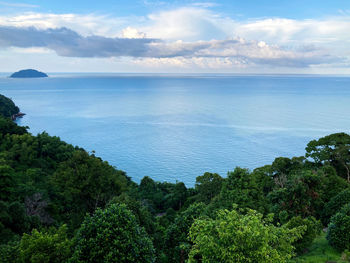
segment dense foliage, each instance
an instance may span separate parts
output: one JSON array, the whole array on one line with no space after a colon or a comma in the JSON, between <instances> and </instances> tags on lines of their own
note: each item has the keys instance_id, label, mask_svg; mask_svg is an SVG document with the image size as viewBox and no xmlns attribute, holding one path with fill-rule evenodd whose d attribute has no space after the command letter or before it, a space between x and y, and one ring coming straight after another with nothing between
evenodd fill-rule
<instances>
[{"instance_id":1,"label":"dense foliage","mask_svg":"<svg viewBox=\"0 0 350 263\"><path fill-rule=\"evenodd\" d=\"M221 210L215 219L207 218L195 220L190 230L190 237L194 244L190 252L189 262L201 262L210 263L221 262L225 263L232 262L266 262L286 262L293 254L293 248L292 243L299 238L306 228L302 226L290 229L285 227L274 226L271 222L272 218L263 219L263 215L249 209L244 215L235 210L230 211L226 210Z\"/></svg>"},{"instance_id":2,"label":"dense foliage","mask_svg":"<svg viewBox=\"0 0 350 263\"><path fill-rule=\"evenodd\" d=\"M303 226L305 227L305 231L302 234L300 238L296 240L293 244L297 253L302 254L305 250L305 249L309 247L320 232L322 227L321 222L316 220L314 217L303 218L300 216L296 216L298 217L294 217L290 220L288 222L285 226L291 229L298 227Z\"/></svg>"},{"instance_id":3,"label":"dense foliage","mask_svg":"<svg viewBox=\"0 0 350 263\"><path fill-rule=\"evenodd\" d=\"M349 203L350 203L350 188L349 188L342 191L338 194L333 197L324 207L323 211L322 212L322 219L324 223L325 224L329 224L330 218L334 215L345 205Z\"/></svg>"},{"instance_id":4,"label":"dense foliage","mask_svg":"<svg viewBox=\"0 0 350 263\"><path fill-rule=\"evenodd\" d=\"M349 183L350 181L350 135L343 133L338 133L329 135L319 139L309 142L306 148L306 156L314 159L316 163L329 163L337 169L339 176L345 177Z\"/></svg>"},{"instance_id":5,"label":"dense foliage","mask_svg":"<svg viewBox=\"0 0 350 263\"><path fill-rule=\"evenodd\" d=\"M289 158L279 157L271 164L260 167L252 171L238 167L223 177L214 173L205 173L197 177L195 187L190 189L183 183L156 182L150 177L144 177L139 184L132 182L125 172L118 170L99 158L79 147L75 147L45 133L34 136L8 118L7 108L11 105L6 98L6 105L0 101L0 109L5 108L0 117L0 262L90 262L131 262L218 262L284 262L295 255L304 253L322 228L328 228L328 239L330 244L340 250L347 249L350 242L346 233L350 233L347 206L350 201L350 185L348 178L350 136L344 133L333 134L308 143L305 156Z\"/></svg>"},{"instance_id":6,"label":"dense foliage","mask_svg":"<svg viewBox=\"0 0 350 263\"><path fill-rule=\"evenodd\" d=\"M35 229L30 234L24 234L19 244L19 262L44 263L58 263L67 262L71 256L72 242L67 235L67 228L65 224L58 229L52 228L46 231L39 232L39 231Z\"/></svg>"},{"instance_id":7,"label":"dense foliage","mask_svg":"<svg viewBox=\"0 0 350 263\"><path fill-rule=\"evenodd\" d=\"M13 115L18 113L19 112L19 108L16 106L12 100L0 94L0 115L6 118L10 117Z\"/></svg>"},{"instance_id":8,"label":"dense foliage","mask_svg":"<svg viewBox=\"0 0 350 263\"><path fill-rule=\"evenodd\" d=\"M329 225L327 236L327 238L332 246L341 251L345 249L350 249L350 203L346 205L340 210L340 211L331 218L331 221Z\"/></svg>"},{"instance_id":9,"label":"dense foliage","mask_svg":"<svg viewBox=\"0 0 350 263\"><path fill-rule=\"evenodd\" d=\"M86 217L77 234L75 250L72 262L110 263L115 262L125 263L129 262L140 263L154 262L154 251L152 243L150 239L143 228L139 226L134 215L122 204L120 205L114 204L104 210L97 209L94 215Z\"/></svg>"}]
</instances>

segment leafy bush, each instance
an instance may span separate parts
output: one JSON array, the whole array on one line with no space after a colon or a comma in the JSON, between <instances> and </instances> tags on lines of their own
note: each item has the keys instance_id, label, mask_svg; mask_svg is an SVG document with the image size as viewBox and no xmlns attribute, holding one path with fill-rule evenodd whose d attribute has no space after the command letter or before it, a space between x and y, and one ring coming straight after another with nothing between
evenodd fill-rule
<instances>
[{"instance_id":1,"label":"leafy bush","mask_svg":"<svg viewBox=\"0 0 350 263\"><path fill-rule=\"evenodd\" d=\"M296 240L293 244L295 247L297 253L299 254L303 252L311 245L313 241L320 232L322 227L321 223L313 217L309 217L304 219L299 216L295 217L293 217L285 226L291 229L301 226L305 226L306 228L305 232L302 235L300 239Z\"/></svg>"},{"instance_id":2,"label":"leafy bush","mask_svg":"<svg viewBox=\"0 0 350 263\"><path fill-rule=\"evenodd\" d=\"M350 135L345 133L335 133L330 135L323 137L318 140L313 140L308 143L306 149L306 157L310 157L314 159L316 163L321 164L331 164L337 171L338 175L344 178L350 183Z\"/></svg>"},{"instance_id":3,"label":"leafy bush","mask_svg":"<svg viewBox=\"0 0 350 263\"><path fill-rule=\"evenodd\" d=\"M216 219L196 219L190 230L190 240L194 243L189 255L189 262L249 262L286 262L292 257L294 248L292 244L300 237L306 227L298 227L293 229L289 229L285 227L276 227L270 223L273 218L263 219L262 215L250 209L246 214L241 214L235 210L230 212L227 210L220 210Z\"/></svg>"},{"instance_id":4,"label":"leafy bush","mask_svg":"<svg viewBox=\"0 0 350 263\"><path fill-rule=\"evenodd\" d=\"M13 242L9 242L6 244L0 245L0 263L10 263L8 262L14 263L18 263L19 261L18 255L19 253L19 243L16 241L11 241Z\"/></svg>"},{"instance_id":5,"label":"leafy bush","mask_svg":"<svg viewBox=\"0 0 350 263\"><path fill-rule=\"evenodd\" d=\"M216 197L215 196L207 209L214 212L221 209L226 209L231 210L234 204L241 208L248 208L256 210L260 212L264 212L265 204L265 199L263 195L262 189L260 188L255 180L256 178L250 173L248 169L244 169L239 167L236 167L233 172L228 172L227 177L224 181L220 193Z\"/></svg>"},{"instance_id":6,"label":"leafy bush","mask_svg":"<svg viewBox=\"0 0 350 263\"><path fill-rule=\"evenodd\" d=\"M67 236L67 228L65 224L58 229L52 228L48 229L50 230L40 232L36 229L32 230L31 234L24 234L19 244L18 249L19 255L18 253L19 262L32 263L63 263L67 262L71 256L71 250L72 242Z\"/></svg>"},{"instance_id":7,"label":"leafy bush","mask_svg":"<svg viewBox=\"0 0 350 263\"><path fill-rule=\"evenodd\" d=\"M188 234L189 230L195 219L200 217L203 212L205 207L204 203L196 203L191 205L184 211L183 211L176 217L175 222L168 227L165 232L164 243L164 251L167 256L168 262L184 262L184 259L188 258L189 249L191 245L188 240Z\"/></svg>"},{"instance_id":8,"label":"leafy bush","mask_svg":"<svg viewBox=\"0 0 350 263\"><path fill-rule=\"evenodd\" d=\"M330 218L338 212L345 204L350 203L350 189L345 189L345 190L341 192L330 200L325 206L323 210L322 217L322 222L326 225L328 225L330 221Z\"/></svg>"},{"instance_id":9,"label":"leafy bush","mask_svg":"<svg viewBox=\"0 0 350 263\"><path fill-rule=\"evenodd\" d=\"M206 203L206 204L210 202L213 198L214 197L219 194L224 180L221 176L215 173L211 173L207 172L202 175L203 176L198 176L196 179L195 189L197 190L198 194L198 201Z\"/></svg>"},{"instance_id":10,"label":"leafy bush","mask_svg":"<svg viewBox=\"0 0 350 263\"><path fill-rule=\"evenodd\" d=\"M339 250L342 251L346 249L350 249L350 203L342 207L338 213L332 217L328 228L327 238L329 242L330 245Z\"/></svg>"},{"instance_id":11,"label":"leafy bush","mask_svg":"<svg viewBox=\"0 0 350 263\"><path fill-rule=\"evenodd\" d=\"M75 251L72 262L110 263L115 262L121 263L126 262L141 263L154 262L154 251L152 243L150 239L147 235L144 229L139 226L135 217L126 207L124 204L113 204L105 210L97 209L94 215L86 217L77 234L76 241Z\"/></svg>"},{"instance_id":12,"label":"leafy bush","mask_svg":"<svg viewBox=\"0 0 350 263\"><path fill-rule=\"evenodd\" d=\"M19 126L9 118L3 118L0 114L0 139L3 135L8 134L17 134L21 135L27 133L26 127Z\"/></svg>"},{"instance_id":13,"label":"leafy bush","mask_svg":"<svg viewBox=\"0 0 350 263\"><path fill-rule=\"evenodd\" d=\"M283 187L277 187L267 195L271 206L270 211L276 215L280 222L285 223L294 216L300 216L304 217L312 216L316 217L321 207L323 207L323 203L321 198L322 190L322 184L321 177L313 172L312 170L305 169L296 174L291 174L285 181Z\"/></svg>"}]
</instances>

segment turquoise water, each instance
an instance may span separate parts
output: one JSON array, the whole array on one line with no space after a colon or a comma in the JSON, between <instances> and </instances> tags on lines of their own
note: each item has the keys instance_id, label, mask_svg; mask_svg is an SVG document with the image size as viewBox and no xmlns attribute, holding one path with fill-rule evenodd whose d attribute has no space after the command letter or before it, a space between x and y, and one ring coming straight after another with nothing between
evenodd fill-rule
<instances>
[{"instance_id":1,"label":"turquoise water","mask_svg":"<svg viewBox=\"0 0 350 263\"><path fill-rule=\"evenodd\" d=\"M272 162L276 157L283 156L289 157L303 155L307 141L335 132L350 132L350 77L287 76L247 76L209 75L187 76L85 75L58 75L45 79L11 79L0 76L0 93L12 98L26 115L18 124L30 126L30 131L34 134L45 131L75 145L79 145L89 151L95 150L97 155L118 168L124 170L137 182L146 175L160 181L182 181L191 186L195 183L195 178L207 171L217 172L223 176L230 170L237 166L246 167L252 169Z\"/></svg>"}]
</instances>

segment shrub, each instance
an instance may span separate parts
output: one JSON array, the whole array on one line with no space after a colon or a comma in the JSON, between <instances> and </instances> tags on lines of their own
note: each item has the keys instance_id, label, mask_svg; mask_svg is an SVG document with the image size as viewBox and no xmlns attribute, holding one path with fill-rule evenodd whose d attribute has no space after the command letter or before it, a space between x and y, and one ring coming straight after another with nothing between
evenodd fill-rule
<instances>
[{"instance_id":1,"label":"shrub","mask_svg":"<svg viewBox=\"0 0 350 263\"><path fill-rule=\"evenodd\" d=\"M291 218L285 226L291 229L301 226L305 226L306 228L305 232L302 235L300 239L296 240L293 244L295 248L297 253L299 254L303 252L311 245L313 241L320 232L322 227L321 223L313 217L309 217L304 219L299 216Z\"/></svg>"},{"instance_id":2,"label":"shrub","mask_svg":"<svg viewBox=\"0 0 350 263\"><path fill-rule=\"evenodd\" d=\"M19 243L16 241L11 241L13 242L9 242L6 244L0 245L0 263L15 263L19 262L19 256L18 258L19 250Z\"/></svg>"},{"instance_id":3,"label":"shrub","mask_svg":"<svg viewBox=\"0 0 350 263\"><path fill-rule=\"evenodd\" d=\"M73 262L109 263L116 262L120 263L127 262L139 263L154 262L154 251L152 243L150 239L147 235L144 229L139 226L135 217L126 207L124 204L113 204L105 210L97 209L94 215L86 217L79 230L76 239L76 243L75 252L73 256Z\"/></svg>"},{"instance_id":4,"label":"shrub","mask_svg":"<svg viewBox=\"0 0 350 263\"><path fill-rule=\"evenodd\" d=\"M50 230L40 232L35 229L30 233L32 235L24 234L19 244L19 252L20 262L37 263L62 263L67 262L71 255L71 250L72 242L67 237L67 228L65 224L58 229L52 228L48 229Z\"/></svg>"},{"instance_id":5,"label":"shrub","mask_svg":"<svg viewBox=\"0 0 350 263\"><path fill-rule=\"evenodd\" d=\"M324 225L328 225L330 221L330 218L338 212L345 204L350 203L350 190L349 188L344 190L337 195L332 198L325 206L322 215L322 221Z\"/></svg>"},{"instance_id":6,"label":"shrub","mask_svg":"<svg viewBox=\"0 0 350 263\"><path fill-rule=\"evenodd\" d=\"M332 217L328 228L327 238L329 242L330 245L339 250L342 251L345 249L350 249L350 203L342 207L340 211L335 215Z\"/></svg>"},{"instance_id":7,"label":"shrub","mask_svg":"<svg viewBox=\"0 0 350 263\"><path fill-rule=\"evenodd\" d=\"M212 219L208 218L195 220L190 230L190 239L194 244L191 249L189 256L189 262L205 262L209 263L220 262L224 263L227 262L279 262L286 262L292 257L294 248L292 244L298 239L305 230L305 226L292 229L284 227L277 227L271 224L272 216L264 220L262 215L250 209L246 214L241 214L235 210L230 212L227 210L220 210L216 219Z\"/></svg>"}]
</instances>

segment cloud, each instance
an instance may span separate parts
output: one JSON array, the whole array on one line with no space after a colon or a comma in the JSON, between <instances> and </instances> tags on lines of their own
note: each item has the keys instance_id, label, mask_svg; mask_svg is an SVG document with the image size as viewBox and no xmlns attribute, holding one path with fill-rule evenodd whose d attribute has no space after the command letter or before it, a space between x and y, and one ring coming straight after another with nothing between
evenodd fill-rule
<instances>
[{"instance_id":1,"label":"cloud","mask_svg":"<svg viewBox=\"0 0 350 263\"><path fill-rule=\"evenodd\" d=\"M219 4L212 2L195 2L197 3L193 3L192 6L200 7L202 8L206 8L215 7L219 5Z\"/></svg>"},{"instance_id":2,"label":"cloud","mask_svg":"<svg viewBox=\"0 0 350 263\"><path fill-rule=\"evenodd\" d=\"M296 50L283 49L276 45L269 45L261 41L248 41L241 38L237 38L235 39L202 41L191 43L178 42L172 43L164 43L160 42L156 43L150 43L150 52L154 57L165 58L177 57L194 58L217 58L226 65L231 63L238 65L261 64L273 66L296 67L306 67L313 65L343 61L343 58L330 55L327 50L319 49L313 47L303 48ZM214 59L206 60L207 62Z\"/></svg>"},{"instance_id":3,"label":"cloud","mask_svg":"<svg viewBox=\"0 0 350 263\"><path fill-rule=\"evenodd\" d=\"M66 28L50 29L37 29L33 27L26 28L10 27L0 27L0 47L17 47L22 48L31 47L29 48L36 47L47 48L53 50L60 56L73 57L107 57L130 56L135 57L140 56L144 56L148 51L146 43L158 41L154 39L140 39L118 38L108 38L94 35L85 37L80 35L74 31Z\"/></svg>"},{"instance_id":4,"label":"cloud","mask_svg":"<svg viewBox=\"0 0 350 263\"><path fill-rule=\"evenodd\" d=\"M349 66L350 56L350 16L345 13L336 17L327 17L320 19L306 19L300 20L281 18L267 18L238 21L210 10L211 3L197 3L180 8L152 13L143 17L114 17L106 15L97 15L25 13L13 16L0 16L0 48L14 47L22 49L30 48L32 53L48 50L56 52L59 56L83 58L110 58L131 57L134 63L140 65L169 65L173 67L225 68L234 67L245 67L263 65L276 68L283 67L303 68L310 67L338 66L344 68Z\"/></svg>"},{"instance_id":5,"label":"cloud","mask_svg":"<svg viewBox=\"0 0 350 263\"><path fill-rule=\"evenodd\" d=\"M298 45L313 44L331 47L350 53L349 42L350 14L343 14L336 17L327 17L319 19L305 19L267 18L238 21L224 15L200 6L188 6L175 9L152 13L146 16L113 17L109 15L82 14L61 14L27 13L8 16L0 15L0 25L7 26L26 27L33 26L41 29L67 27L84 36L93 35L99 35L107 37L122 37L125 30L131 28L149 37L172 41L180 40L185 41L193 41L230 38L238 36L248 40L257 40L280 45Z\"/></svg>"},{"instance_id":6,"label":"cloud","mask_svg":"<svg viewBox=\"0 0 350 263\"><path fill-rule=\"evenodd\" d=\"M125 38L146 38L146 34L137 30L136 28L128 27L122 30L122 37Z\"/></svg>"},{"instance_id":7,"label":"cloud","mask_svg":"<svg viewBox=\"0 0 350 263\"><path fill-rule=\"evenodd\" d=\"M146 58L184 58L188 59L193 58L211 58L208 61L218 58L226 63L231 60L230 64L263 64L273 66L306 67L313 65L341 61L341 58L331 56L324 50L313 47L305 47L298 50L287 50L275 45L269 45L261 41L248 41L241 38L232 39L188 42L179 41L171 42L164 42L159 39L145 38L111 38L93 35L89 36L83 36L72 30L66 28L48 29L37 29L33 27L24 28L22 27L8 27L0 26L0 47L35 48L43 48L54 50L59 56L72 57L123 57ZM141 33L130 28L127 32L140 36Z\"/></svg>"},{"instance_id":8,"label":"cloud","mask_svg":"<svg viewBox=\"0 0 350 263\"><path fill-rule=\"evenodd\" d=\"M69 14L71 13L61 14L43 13L25 12L25 13L14 15L0 16L0 26L25 27L33 27L41 29L68 27L73 30L84 36L92 35L92 34L111 37L116 37L120 35L122 29L130 26L130 18L117 17L117 18L106 15L84 14L86 15L78 14ZM133 21L138 21L138 18L133 18Z\"/></svg>"},{"instance_id":9,"label":"cloud","mask_svg":"<svg viewBox=\"0 0 350 263\"><path fill-rule=\"evenodd\" d=\"M232 23L235 24L233 20L223 17L205 8L193 7L183 7L178 9L154 13L147 16L147 22L145 26L140 25L140 30L147 33L147 35L151 37L172 40L194 41L199 40L221 39L232 35L233 31L228 32L227 28L232 27Z\"/></svg>"},{"instance_id":10,"label":"cloud","mask_svg":"<svg viewBox=\"0 0 350 263\"><path fill-rule=\"evenodd\" d=\"M84 36L93 35L99 35L107 37L121 37L125 29L132 28L147 35L148 37L174 41L178 40L191 41L232 38L238 36L250 40L258 40L276 44L302 45L308 43L320 45L337 45L337 47L348 47L350 36L349 30L350 26L350 14L344 12L340 15L335 17L326 17L318 19L301 19L301 20L281 18L271 18L253 19L238 21L219 13L214 12L209 8L205 8L201 5L197 6L192 6L194 5L175 9L152 13L145 16L114 17L109 15L104 15L88 14L84 15L78 14L63 14L27 13L8 16L0 15L0 25L5 26L27 27L34 26L41 29L67 27L75 31Z\"/></svg>"},{"instance_id":11,"label":"cloud","mask_svg":"<svg viewBox=\"0 0 350 263\"><path fill-rule=\"evenodd\" d=\"M344 51L344 49L350 51L348 47L350 36L349 30L350 26L350 16L342 16L340 17L336 17L319 20L311 19L297 20L281 18L273 18L257 20L239 24L235 29L236 34L246 38L253 38L275 43L292 45L309 44L328 46Z\"/></svg>"},{"instance_id":12,"label":"cloud","mask_svg":"<svg viewBox=\"0 0 350 263\"><path fill-rule=\"evenodd\" d=\"M146 68L160 69L169 68L181 68L191 70L196 68L205 69L229 69L236 68L234 69L243 68L247 68L247 64L246 62L236 58L224 57L226 58L208 57L194 57L190 58L184 57L174 57L170 58L141 58L135 59L131 62L139 66L142 66Z\"/></svg>"},{"instance_id":13,"label":"cloud","mask_svg":"<svg viewBox=\"0 0 350 263\"><path fill-rule=\"evenodd\" d=\"M5 6L12 7L27 8L37 8L40 6L36 5L22 3L18 3L8 2L0 1L0 5Z\"/></svg>"},{"instance_id":14,"label":"cloud","mask_svg":"<svg viewBox=\"0 0 350 263\"><path fill-rule=\"evenodd\" d=\"M47 48L38 47L24 48L13 47L9 50L18 54L50 54L55 52Z\"/></svg>"}]
</instances>

